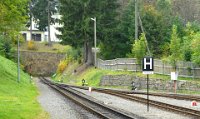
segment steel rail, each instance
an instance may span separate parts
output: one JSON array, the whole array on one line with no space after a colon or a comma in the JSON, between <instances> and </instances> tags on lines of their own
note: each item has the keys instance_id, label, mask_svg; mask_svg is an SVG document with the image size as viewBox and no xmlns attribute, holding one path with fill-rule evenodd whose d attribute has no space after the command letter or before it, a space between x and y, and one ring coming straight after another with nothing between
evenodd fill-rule
<instances>
[{"instance_id":1,"label":"steel rail","mask_svg":"<svg viewBox=\"0 0 200 119\"><path fill-rule=\"evenodd\" d=\"M200 96L188 95L175 94L163 93L149 93L149 95L154 96L163 97L177 99L181 100L198 101L200 102ZM93 89L102 90L110 90L114 92L118 92L126 94L139 94L144 95L148 94L146 92L136 91L127 91L112 89L97 88L93 88ZM71 86L71 87L83 89L87 90L88 88L89 87L77 86L65 84L60 84L59 82L59 85Z\"/></svg>"},{"instance_id":2,"label":"steel rail","mask_svg":"<svg viewBox=\"0 0 200 119\"><path fill-rule=\"evenodd\" d=\"M99 116L100 118L111 119L145 119L144 117L141 117L137 115L125 111L117 108L114 108L104 104L101 102L82 93L67 86L56 84L50 81L43 78L44 79L40 79L45 83L48 84L48 85L56 90L66 97L70 99L83 107L89 111L90 111L95 114Z\"/></svg>"},{"instance_id":3,"label":"steel rail","mask_svg":"<svg viewBox=\"0 0 200 119\"><path fill-rule=\"evenodd\" d=\"M185 114L196 117L200 118L200 111L184 107L170 104L157 101L153 100L149 100L150 105L157 107L161 109L168 110L178 113ZM108 89L98 88L93 88L93 91L104 93L120 97L126 99L130 100L131 101L135 101L146 104L147 103L147 99L145 98L140 97L132 95L126 95L129 94L133 94L128 92L122 91L112 90ZM76 86L67 85L63 84L57 84L64 87L71 87L78 88L86 90L88 90L88 87ZM187 99L187 98L182 96L181 98L181 95L179 99ZM162 97L166 97L168 96L164 96ZM171 96L170 98L172 98Z\"/></svg>"}]
</instances>

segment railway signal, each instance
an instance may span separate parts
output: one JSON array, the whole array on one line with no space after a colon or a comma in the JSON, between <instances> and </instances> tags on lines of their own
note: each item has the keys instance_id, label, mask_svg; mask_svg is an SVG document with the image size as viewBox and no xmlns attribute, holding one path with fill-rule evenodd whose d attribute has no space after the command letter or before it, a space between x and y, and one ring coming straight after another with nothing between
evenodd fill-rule
<instances>
[{"instance_id":1,"label":"railway signal","mask_svg":"<svg viewBox=\"0 0 200 119\"><path fill-rule=\"evenodd\" d=\"M149 74L153 74L154 68L154 61L153 57L144 57L142 63L142 68L143 74L147 74L147 110L149 113Z\"/></svg>"}]
</instances>

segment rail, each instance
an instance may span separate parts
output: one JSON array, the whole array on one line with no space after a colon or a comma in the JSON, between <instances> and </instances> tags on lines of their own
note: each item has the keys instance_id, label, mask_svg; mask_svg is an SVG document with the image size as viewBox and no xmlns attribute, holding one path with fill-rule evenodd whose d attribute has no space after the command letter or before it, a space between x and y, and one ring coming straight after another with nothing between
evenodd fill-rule
<instances>
[{"instance_id":1,"label":"rail","mask_svg":"<svg viewBox=\"0 0 200 119\"><path fill-rule=\"evenodd\" d=\"M56 90L66 97L70 99L78 104L87 110L97 115L101 118L110 119L146 119L143 117L141 117L137 115L135 115L131 113L124 111L120 109L108 106L99 101L89 97L78 91L73 89L66 85L60 85L52 82L44 78L41 78L41 79L45 84L49 84L48 85Z\"/></svg>"}]
</instances>

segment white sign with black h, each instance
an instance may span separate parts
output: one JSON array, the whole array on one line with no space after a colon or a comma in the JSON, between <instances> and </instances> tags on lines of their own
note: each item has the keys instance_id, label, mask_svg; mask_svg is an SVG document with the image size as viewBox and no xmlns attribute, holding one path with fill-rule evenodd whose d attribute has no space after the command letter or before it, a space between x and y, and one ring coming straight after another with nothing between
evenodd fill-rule
<instances>
[{"instance_id":1,"label":"white sign with black h","mask_svg":"<svg viewBox=\"0 0 200 119\"><path fill-rule=\"evenodd\" d=\"M153 74L154 68L154 62L153 57L144 57L143 60L142 64L142 68L143 74Z\"/></svg>"}]
</instances>

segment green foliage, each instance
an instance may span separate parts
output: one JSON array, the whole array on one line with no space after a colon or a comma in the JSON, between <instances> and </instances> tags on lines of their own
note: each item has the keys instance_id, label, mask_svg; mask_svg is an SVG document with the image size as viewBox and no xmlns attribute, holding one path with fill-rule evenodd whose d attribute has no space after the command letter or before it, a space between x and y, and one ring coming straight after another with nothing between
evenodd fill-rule
<instances>
[{"instance_id":1,"label":"green foliage","mask_svg":"<svg viewBox=\"0 0 200 119\"><path fill-rule=\"evenodd\" d=\"M1 0L0 3L0 33L9 34L7 35L13 36L17 34L18 34L18 32L24 28L27 18L26 13L26 9L28 0Z\"/></svg>"},{"instance_id":2,"label":"green foliage","mask_svg":"<svg viewBox=\"0 0 200 119\"><path fill-rule=\"evenodd\" d=\"M145 56L146 52L146 47L145 43L146 45L145 35L146 34L142 33L139 40L135 40L135 43L133 45L132 52L134 56L137 60L137 63L140 64L141 64L142 58Z\"/></svg>"},{"instance_id":3,"label":"green foliage","mask_svg":"<svg viewBox=\"0 0 200 119\"><path fill-rule=\"evenodd\" d=\"M124 51L128 57L129 54L130 56L132 44L134 42L135 30L135 23L134 25L135 17L135 1L131 1L133 0L129 1L127 7L125 7L122 13L122 15L120 24L119 28L120 26L120 30L121 34L120 33L121 40L122 40L126 43L123 45L125 45L124 49L121 51Z\"/></svg>"},{"instance_id":4,"label":"green foliage","mask_svg":"<svg viewBox=\"0 0 200 119\"><path fill-rule=\"evenodd\" d=\"M191 44L193 52L192 55L192 61L199 65L200 65L200 32L199 32L194 36L194 40L192 42L192 46Z\"/></svg>"},{"instance_id":5,"label":"green foliage","mask_svg":"<svg viewBox=\"0 0 200 119\"><path fill-rule=\"evenodd\" d=\"M177 30L177 26L173 25L171 38L170 47L170 53L171 53L170 57L170 61L174 69L176 70L176 65L177 61L181 59L181 44L179 36L178 38Z\"/></svg>"},{"instance_id":6,"label":"green foliage","mask_svg":"<svg viewBox=\"0 0 200 119\"><path fill-rule=\"evenodd\" d=\"M0 36L0 55L4 56L9 59L13 59L14 57L14 49L11 47L13 46L11 40L6 38L5 36Z\"/></svg>"},{"instance_id":7,"label":"green foliage","mask_svg":"<svg viewBox=\"0 0 200 119\"><path fill-rule=\"evenodd\" d=\"M93 44L94 39L93 34L94 36L93 30L94 32L94 21L91 20L91 18L96 17L97 27L97 43L98 45L101 41L104 45L101 49L104 57L109 58L109 56L114 56L113 52L118 53L117 51L119 51L123 49L119 47L123 47L118 37L118 21L116 17L117 15L116 9L117 9L119 5L118 6L117 0L103 0L105 1L99 0L92 1L90 0L79 1L69 0L60 0L61 4L62 4L61 9L61 13L63 16L61 21L64 25L64 27L59 29L62 33L62 36L60 36L63 41L61 41L65 44L66 44L70 45L76 48L78 47L79 48L84 47L84 54L87 54L89 48L91 51L91 48L94 43Z\"/></svg>"},{"instance_id":8,"label":"green foliage","mask_svg":"<svg viewBox=\"0 0 200 119\"><path fill-rule=\"evenodd\" d=\"M32 0L32 8L30 12L32 13L36 23L38 24L38 29L43 31L47 30L46 28L48 25L48 1L49 1L49 6L50 16L51 16L55 13L57 12L58 6L58 0L37 0ZM55 23L56 19L51 17L50 19L50 23Z\"/></svg>"},{"instance_id":9,"label":"green foliage","mask_svg":"<svg viewBox=\"0 0 200 119\"><path fill-rule=\"evenodd\" d=\"M145 31L147 40L151 51L154 55L156 57L161 57L163 53L164 52L165 52L162 48L162 46L168 42L170 31L169 29L171 29L171 23L167 24L166 25L166 21L169 22L171 22L166 20L165 19L165 15L159 11L156 10L154 6L150 5L146 5L143 10L141 18L142 19Z\"/></svg>"},{"instance_id":10,"label":"green foliage","mask_svg":"<svg viewBox=\"0 0 200 119\"><path fill-rule=\"evenodd\" d=\"M187 27L184 29L185 34L183 38L183 42L182 51L183 59L186 61L191 61L192 54L191 43L195 34L195 33L191 26L191 23L189 23L185 26Z\"/></svg>"},{"instance_id":11,"label":"green foliage","mask_svg":"<svg viewBox=\"0 0 200 119\"><path fill-rule=\"evenodd\" d=\"M31 84L29 80L31 76L29 76L21 70L20 73L20 83L17 83L16 78L17 80L17 67L15 63L1 56L0 57L0 77L1 75L0 84L0 117L3 119L29 119L42 118L47 119L48 117L46 113L44 113L37 100L38 93L35 85Z\"/></svg>"}]
</instances>

